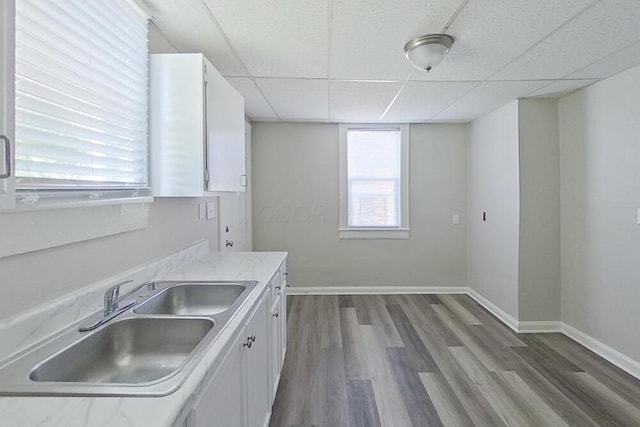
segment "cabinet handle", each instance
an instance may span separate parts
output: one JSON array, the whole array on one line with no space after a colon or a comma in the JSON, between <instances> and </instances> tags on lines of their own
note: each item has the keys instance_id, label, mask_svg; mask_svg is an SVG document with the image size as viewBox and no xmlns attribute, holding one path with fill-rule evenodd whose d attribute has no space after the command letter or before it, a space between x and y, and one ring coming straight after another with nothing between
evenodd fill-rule
<instances>
[{"instance_id":1,"label":"cabinet handle","mask_svg":"<svg viewBox=\"0 0 640 427\"><path fill-rule=\"evenodd\" d=\"M281 290L282 286L279 285L274 288L277 290Z\"/></svg>"},{"instance_id":2,"label":"cabinet handle","mask_svg":"<svg viewBox=\"0 0 640 427\"><path fill-rule=\"evenodd\" d=\"M279 313L277 311L275 314L274 312L272 316L275 318L278 318L279 317Z\"/></svg>"},{"instance_id":3,"label":"cabinet handle","mask_svg":"<svg viewBox=\"0 0 640 427\"><path fill-rule=\"evenodd\" d=\"M255 334L250 337L248 338L253 342L257 341L256 340L256 336Z\"/></svg>"},{"instance_id":4,"label":"cabinet handle","mask_svg":"<svg viewBox=\"0 0 640 427\"><path fill-rule=\"evenodd\" d=\"M4 135L0 135L0 139L4 140L5 150L5 174L0 175L0 179L4 179L10 177L12 173L11 168L11 143L8 137Z\"/></svg>"},{"instance_id":5,"label":"cabinet handle","mask_svg":"<svg viewBox=\"0 0 640 427\"><path fill-rule=\"evenodd\" d=\"M234 245L233 241L226 240L225 247L233 247L233 243Z\"/></svg>"},{"instance_id":6,"label":"cabinet handle","mask_svg":"<svg viewBox=\"0 0 640 427\"><path fill-rule=\"evenodd\" d=\"M246 339L248 340L244 343L243 342L243 347L246 347L250 349L252 346L252 341L250 339Z\"/></svg>"}]
</instances>

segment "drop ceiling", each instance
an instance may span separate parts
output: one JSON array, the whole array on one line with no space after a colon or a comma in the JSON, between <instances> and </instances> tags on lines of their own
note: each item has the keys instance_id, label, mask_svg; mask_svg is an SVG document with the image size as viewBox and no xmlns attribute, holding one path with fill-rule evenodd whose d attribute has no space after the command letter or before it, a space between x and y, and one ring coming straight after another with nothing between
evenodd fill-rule
<instances>
[{"instance_id":1,"label":"drop ceiling","mask_svg":"<svg viewBox=\"0 0 640 427\"><path fill-rule=\"evenodd\" d=\"M153 24L179 52L203 52L218 69L245 97L247 115L254 121L374 122L466 122L481 116L517 98L532 97L559 97L640 64L640 0L146 0L153 14ZM455 43L443 62L428 73L413 69L404 56L403 45L411 39L424 34L441 32L448 25L447 33L455 38Z\"/></svg>"}]
</instances>

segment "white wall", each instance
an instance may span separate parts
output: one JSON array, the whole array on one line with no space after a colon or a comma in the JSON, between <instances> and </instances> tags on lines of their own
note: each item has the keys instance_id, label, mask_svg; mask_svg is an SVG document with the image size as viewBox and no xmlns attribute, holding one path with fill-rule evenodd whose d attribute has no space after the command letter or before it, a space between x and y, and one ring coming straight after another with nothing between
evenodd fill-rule
<instances>
[{"instance_id":1,"label":"white wall","mask_svg":"<svg viewBox=\"0 0 640 427\"><path fill-rule=\"evenodd\" d=\"M254 250L286 250L290 252L288 265L291 286L341 286L392 285L465 286L466 280L465 269L466 151L467 129L466 125L410 125L410 201L411 235L409 240L342 240L338 239L339 179L338 124L254 123L252 152L253 174L253 220ZM452 214L461 214L462 225L452 225Z\"/></svg>"},{"instance_id":2,"label":"white wall","mask_svg":"<svg viewBox=\"0 0 640 427\"><path fill-rule=\"evenodd\" d=\"M518 101L520 198L520 221L518 285L519 321L556 321L560 319L560 181L557 101L550 99L526 99Z\"/></svg>"},{"instance_id":3,"label":"white wall","mask_svg":"<svg viewBox=\"0 0 640 427\"><path fill-rule=\"evenodd\" d=\"M468 286L496 305L514 318L518 320L518 265L519 243L519 164L518 137L518 102L515 101L471 123L467 159L468 165L467 188L467 268ZM486 211L486 222L482 218L482 213Z\"/></svg>"},{"instance_id":4,"label":"white wall","mask_svg":"<svg viewBox=\"0 0 640 427\"><path fill-rule=\"evenodd\" d=\"M202 238L208 239L214 248L218 238L217 221L201 221L197 219L197 204L200 199L158 199L149 207L149 226L144 229L23 254L0 258L0 319L4 319L25 310L142 263L165 256L181 249ZM83 208L76 208L65 223L57 223L57 228L50 227L50 233L69 233L76 225L73 218L83 214ZM15 227L23 222L18 220L19 214L0 214L2 227ZM41 222L53 221L54 215L38 215ZM151 30L152 40L161 40L162 36ZM3 241L1 245L17 245L17 241ZM165 49L168 43L162 43ZM88 209L86 215L92 213Z\"/></svg>"},{"instance_id":5,"label":"white wall","mask_svg":"<svg viewBox=\"0 0 640 427\"><path fill-rule=\"evenodd\" d=\"M640 319L640 227L637 223L637 210L640 206L640 83L640 66L625 72L561 99L559 103L561 170L561 205L562 317L563 321L640 362L640 342L637 331Z\"/></svg>"}]
</instances>

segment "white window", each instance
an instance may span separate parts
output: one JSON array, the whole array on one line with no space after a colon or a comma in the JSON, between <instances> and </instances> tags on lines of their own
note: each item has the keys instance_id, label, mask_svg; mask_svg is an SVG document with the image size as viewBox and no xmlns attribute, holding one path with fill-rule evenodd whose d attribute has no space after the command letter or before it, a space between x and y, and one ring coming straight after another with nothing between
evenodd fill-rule
<instances>
[{"instance_id":1,"label":"white window","mask_svg":"<svg viewBox=\"0 0 640 427\"><path fill-rule=\"evenodd\" d=\"M408 125L348 125L340 125L340 238L409 238L408 188Z\"/></svg>"},{"instance_id":2,"label":"white window","mask_svg":"<svg viewBox=\"0 0 640 427\"><path fill-rule=\"evenodd\" d=\"M133 0L74 0L62 1L16 0L15 87L15 172L18 203L42 202L49 198L73 201L128 198L135 200L148 195L148 147L147 124L148 72L148 18Z\"/></svg>"}]
</instances>

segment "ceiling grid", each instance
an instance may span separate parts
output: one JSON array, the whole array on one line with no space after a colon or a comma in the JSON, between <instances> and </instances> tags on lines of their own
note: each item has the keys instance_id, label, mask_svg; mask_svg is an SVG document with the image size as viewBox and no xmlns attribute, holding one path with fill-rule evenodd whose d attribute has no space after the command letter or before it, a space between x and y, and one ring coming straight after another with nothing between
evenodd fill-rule
<instances>
[{"instance_id":1,"label":"ceiling grid","mask_svg":"<svg viewBox=\"0 0 640 427\"><path fill-rule=\"evenodd\" d=\"M337 122L466 122L481 116L518 97L559 97L640 64L640 0L493 0L489 2L465 0L405 0L400 8L394 0L146 0L153 14L153 23L180 52L203 52L220 71L245 97L247 115L253 120ZM443 61L428 74L415 71L404 56L403 46L409 39L440 31L455 37L455 43Z\"/></svg>"}]
</instances>

